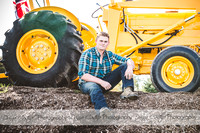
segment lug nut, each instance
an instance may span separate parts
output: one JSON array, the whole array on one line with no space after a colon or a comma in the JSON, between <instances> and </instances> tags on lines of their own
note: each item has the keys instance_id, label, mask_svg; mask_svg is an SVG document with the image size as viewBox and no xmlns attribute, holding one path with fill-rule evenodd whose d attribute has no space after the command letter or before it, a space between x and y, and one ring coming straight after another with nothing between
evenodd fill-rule
<instances>
[{"instance_id":1,"label":"lug nut","mask_svg":"<svg viewBox=\"0 0 200 133\"><path fill-rule=\"evenodd\" d=\"M35 52L35 49L32 49L33 52Z\"/></svg>"},{"instance_id":2,"label":"lug nut","mask_svg":"<svg viewBox=\"0 0 200 133\"><path fill-rule=\"evenodd\" d=\"M41 48L43 48L43 45L40 45Z\"/></svg>"},{"instance_id":3,"label":"lug nut","mask_svg":"<svg viewBox=\"0 0 200 133\"><path fill-rule=\"evenodd\" d=\"M47 53L44 53L44 56L47 56Z\"/></svg>"},{"instance_id":4,"label":"lug nut","mask_svg":"<svg viewBox=\"0 0 200 133\"><path fill-rule=\"evenodd\" d=\"M38 60L40 58L37 57L34 59Z\"/></svg>"},{"instance_id":5,"label":"lug nut","mask_svg":"<svg viewBox=\"0 0 200 133\"><path fill-rule=\"evenodd\" d=\"M45 58L43 57L39 58L42 60Z\"/></svg>"},{"instance_id":6,"label":"lug nut","mask_svg":"<svg viewBox=\"0 0 200 133\"><path fill-rule=\"evenodd\" d=\"M35 54L32 54L33 57L35 57Z\"/></svg>"}]
</instances>

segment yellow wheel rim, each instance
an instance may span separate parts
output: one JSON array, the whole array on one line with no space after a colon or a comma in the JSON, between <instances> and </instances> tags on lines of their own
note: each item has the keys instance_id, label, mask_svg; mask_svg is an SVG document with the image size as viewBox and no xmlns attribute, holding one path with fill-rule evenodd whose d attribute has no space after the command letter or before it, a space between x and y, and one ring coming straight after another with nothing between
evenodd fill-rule
<instances>
[{"instance_id":1,"label":"yellow wheel rim","mask_svg":"<svg viewBox=\"0 0 200 133\"><path fill-rule=\"evenodd\" d=\"M180 89L184 87L185 87L190 84L194 76L194 68L192 64L187 58L179 56L175 56L171 58L170 58L166 61L165 62L162 67L161 71L161 75L165 83L169 86L176 89Z\"/></svg>"},{"instance_id":2,"label":"yellow wheel rim","mask_svg":"<svg viewBox=\"0 0 200 133\"><path fill-rule=\"evenodd\" d=\"M30 73L33 74L40 74L45 72L49 70L55 63L57 59L58 55L58 45L56 40L52 34L44 30L39 29L35 29L33 30L32 30L23 35L23 36L20 40L17 46L16 53L17 59L19 64L25 71Z\"/></svg>"}]
</instances>

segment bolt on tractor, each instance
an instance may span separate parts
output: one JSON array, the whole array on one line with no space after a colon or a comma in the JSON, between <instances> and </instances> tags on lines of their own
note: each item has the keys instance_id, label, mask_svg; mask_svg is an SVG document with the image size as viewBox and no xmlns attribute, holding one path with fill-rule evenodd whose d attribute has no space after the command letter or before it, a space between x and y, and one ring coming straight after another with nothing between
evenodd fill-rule
<instances>
[{"instance_id":1,"label":"bolt on tractor","mask_svg":"<svg viewBox=\"0 0 200 133\"><path fill-rule=\"evenodd\" d=\"M143 74L150 74L153 84L157 90L166 92L185 91L195 91L200 85L200 60L199 56L200 50L200 0L194 0L187 1L177 0L164 0L160 1L154 0L123 0L119 2L111 0L109 5L101 6L91 15L94 16L99 9L103 10L102 15L96 16L98 18L100 29L103 30L101 24L105 23L107 30L110 35L110 43L108 50L123 56L130 57L135 63L134 74L140 75ZM44 0L44 7L34 8L34 4L33 0L29 0L30 12L22 10L21 13L17 10L19 18L14 23L13 28L5 33L6 38L4 44L1 48L3 52L3 57L1 61L6 69L5 75L11 80L14 85L36 86L40 87L51 86L70 86L72 82L77 79L78 67L78 61L82 51L95 46L96 31L90 26L79 21L71 12L59 7L51 6L49 0ZM138 8L140 12L146 9L150 11L154 9L157 12L149 12L138 13ZM16 6L24 6L20 0L16 0ZM5 77L3 73L0 77ZM117 67L113 65L113 69ZM24 4L27 8L27 3Z\"/></svg>"}]
</instances>

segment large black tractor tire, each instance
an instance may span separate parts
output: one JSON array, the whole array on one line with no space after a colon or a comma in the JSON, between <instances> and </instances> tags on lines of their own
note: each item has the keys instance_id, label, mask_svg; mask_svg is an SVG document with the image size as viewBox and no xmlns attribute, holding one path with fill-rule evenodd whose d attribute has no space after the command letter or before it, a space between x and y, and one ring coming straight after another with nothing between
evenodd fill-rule
<instances>
[{"instance_id":1,"label":"large black tractor tire","mask_svg":"<svg viewBox=\"0 0 200 133\"><path fill-rule=\"evenodd\" d=\"M54 13L51 11L44 10L44 11L35 12L31 12L25 15L24 18L16 20L14 24L13 28L5 33L6 39L2 48L3 52L3 59L2 61L4 65L6 70L6 74L7 74L14 85L27 86L44 87L48 87L65 86L70 87L72 80L77 77L78 69L78 61L80 57L81 53L82 40L76 30L76 26L71 23L70 20L66 20L66 17L58 13ZM24 34L35 29L41 29L46 31L52 34L56 40L58 45L58 52L57 58L54 64L49 70L42 73L37 74L31 73L23 69L20 65L16 54L16 50L18 43Z\"/></svg>"},{"instance_id":2,"label":"large black tractor tire","mask_svg":"<svg viewBox=\"0 0 200 133\"><path fill-rule=\"evenodd\" d=\"M176 92L180 91L191 92L195 91L200 85L200 60L198 55L194 50L184 46L173 46L168 48L167 48L160 52L155 58L152 64L151 69L151 79L153 84L158 91L165 92Z\"/></svg>"}]
</instances>

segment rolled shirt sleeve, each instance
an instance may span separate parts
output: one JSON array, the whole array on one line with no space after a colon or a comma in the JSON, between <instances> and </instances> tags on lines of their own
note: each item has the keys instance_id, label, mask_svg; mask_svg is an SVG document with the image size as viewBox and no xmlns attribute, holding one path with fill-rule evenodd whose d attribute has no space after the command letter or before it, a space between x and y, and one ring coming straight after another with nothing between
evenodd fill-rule
<instances>
[{"instance_id":1,"label":"rolled shirt sleeve","mask_svg":"<svg viewBox=\"0 0 200 133\"><path fill-rule=\"evenodd\" d=\"M121 65L125 63L126 63L127 60L131 58L126 58L118 55L114 53L110 52L109 54L112 54L112 58L111 59L113 64Z\"/></svg>"}]
</instances>

